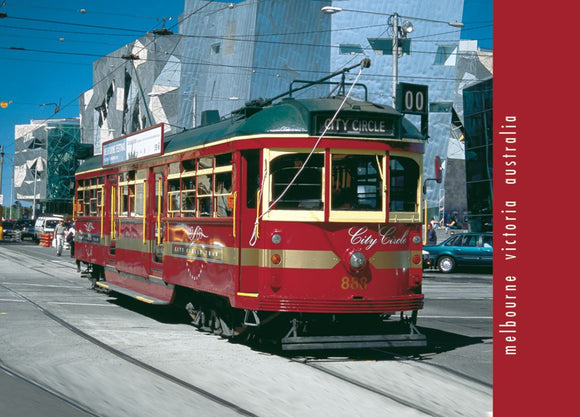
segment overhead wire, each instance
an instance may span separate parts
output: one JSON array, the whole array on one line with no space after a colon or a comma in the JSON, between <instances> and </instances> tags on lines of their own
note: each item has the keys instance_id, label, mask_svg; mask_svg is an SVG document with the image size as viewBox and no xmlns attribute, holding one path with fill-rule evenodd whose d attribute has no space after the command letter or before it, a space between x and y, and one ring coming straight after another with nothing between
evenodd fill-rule
<instances>
[{"instance_id":1,"label":"overhead wire","mask_svg":"<svg viewBox=\"0 0 580 417\"><path fill-rule=\"evenodd\" d=\"M188 18L192 16L214 2L214 0L209 0L206 4L194 11L189 15L185 18ZM72 104L77 101L77 97L60 106L60 110L65 109ZM92 88L99 84L107 79L106 75L105 77L93 84ZM0 47L0 49L22 50L26 51L28 49L22 48L8 48ZM52 119L56 116L56 113L44 119L44 123L45 123ZM122 67L126 63L124 63L113 70L113 72ZM93 56L90 54L82 54L88 56ZM100 55L98 56L102 58L104 56ZM96 25L90 25L92 27ZM147 48L144 45L143 48ZM64 51L63 54L67 54ZM31 128L31 131L35 129ZM26 134L30 132L26 132Z\"/></svg>"},{"instance_id":2,"label":"overhead wire","mask_svg":"<svg viewBox=\"0 0 580 417\"><path fill-rule=\"evenodd\" d=\"M256 35L239 35L231 37L197 35L189 35L177 34L184 38L190 38L194 37L244 42L264 43L295 46L305 46L337 48L341 46L329 45L315 45L296 42L273 41L258 39ZM218 67L236 70L259 71L284 71L285 69L281 68L258 66L249 66L218 64L209 62L198 61L194 62L182 61L182 64ZM0 47L0 49L47 54L53 54L71 56L82 56L103 58L103 54L93 54L81 52L54 51L38 49L21 48L13 47ZM58 24L67 24L75 26L79 26L111 30L119 30L136 32L132 29L120 28L98 25L89 25L70 22L64 22L45 19L35 19L21 18L25 20ZM406 78L439 81L446 81L455 80L455 78L426 76L410 76ZM173 27L182 23L214 2L211 0L176 23ZM260 34L260 38L268 36L283 36L304 33L315 33L319 31L304 31L302 32L296 32ZM425 36L412 38L419 42L428 42L424 38L431 35L425 35ZM365 74L370 77L390 77L386 74ZM414 50L413 53L436 54L436 52ZM320 71L314 71L298 69L293 69L303 73L313 72L318 73ZM157 39L155 37L149 44L143 45L142 50L148 47L152 43ZM126 63L124 62L110 72L111 73L122 67ZM229 8L225 6L211 12L213 13ZM370 25L359 28L364 28L385 25ZM183 55L176 55L182 60L187 57ZM93 88L98 84L104 80L100 80L94 83ZM148 61L156 61L149 57ZM353 55L353 59L356 59L357 55ZM116 58L111 56L105 56L108 58ZM33 27L29 30L36 30ZM405 78L403 75L399 78ZM460 55L457 51L455 54ZM18 17L12 17L18 19Z\"/></svg>"}]
</instances>

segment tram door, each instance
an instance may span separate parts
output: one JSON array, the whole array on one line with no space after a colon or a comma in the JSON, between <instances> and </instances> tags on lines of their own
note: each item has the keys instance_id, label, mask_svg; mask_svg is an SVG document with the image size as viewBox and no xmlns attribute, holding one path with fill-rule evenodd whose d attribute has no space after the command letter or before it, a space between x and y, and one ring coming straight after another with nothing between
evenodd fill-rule
<instances>
[{"instance_id":1,"label":"tram door","mask_svg":"<svg viewBox=\"0 0 580 417\"><path fill-rule=\"evenodd\" d=\"M117 174L109 176L107 195L109 203L107 209L109 213L108 219L110 224L106 226L109 230L109 236L106 240L108 243L108 253L106 257L106 264L116 266L116 246L119 229L118 196L117 198L118 188L118 181Z\"/></svg>"},{"instance_id":2,"label":"tram door","mask_svg":"<svg viewBox=\"0 0 580 417\"><path fill-rule=\"evenodd\" d=\"M239 226L238 240L239 254L239 282L238 291L241 295L256 296L259 288L258 277L258 267L259 253L257 247L250 245L257 213L258 198L257 194L260 186L261 164L261 149L250 150L243 151L241 155L240 174L239 179L240 189L237 205L239 213L236 220Z\"/></svg>"},{"instance_id":3,"label":"tram door","mask_svg":"<svg viewBox=\"0 0 580 417\"><path fill-rule=\"evenodd\" d=\"M148 195L155 197L149 198L147 206L147 235L150 242L150 278L162 280L163 274L163 246L165 234L165 224L162 220L163 216L163 203L164 175L161 168L151 172L149 178L150 178L148 190Z\"/></svg>"}]
</instances>

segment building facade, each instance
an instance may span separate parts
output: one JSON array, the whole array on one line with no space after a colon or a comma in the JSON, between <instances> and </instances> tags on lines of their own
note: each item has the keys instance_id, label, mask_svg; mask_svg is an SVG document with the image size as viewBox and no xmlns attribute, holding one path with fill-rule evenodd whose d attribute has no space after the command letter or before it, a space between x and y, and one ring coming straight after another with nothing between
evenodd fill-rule
<instances>
[{"instance_id":1,"label":"building facade","mask_svg":"<svg viewBox=\"0 0 580 417\"><path fill-rule=\"evenodd\" d=\"M471 229L477 231L491 231L493 222L493 112L493 81L491 78L482 82L477 83L465 89L463 93L466 140L465 154L466 166L466 180L468 203L468 211Z\"/></svg>"},{"instance_id":2,"label":"building facade","mask_svg":"<svg viewBox=\"0 0 580 417\"><path fill-rule=\"evenodd\" d=\"M166 123L166 132L179 131L183 129L178 122L178 105L180 93L181 61L181 37L176 35L151 33L127 45L96 61L93 66L93 88L82 94L79 99L83 134L83 142L93 144L95 155L101 154L104 142L159 123Z\"/></svg>"},{"instance_id":3,"label":"building facade","mask_svg":"<svg viewBox=\"0 0 580 417\"><path fill-rule=\"evenodd\" d=\"M226 115L244 106L247 101L272 98L288 90L291 82L297 79L310 80L317 79L327 75L330 68L330 28L328 19L324 19L319 8L331 2L304 0L241 1L234 3L217 1L210 3L204 0L186 0L184 12L180 20L179 31L183 38L183 61L179 124L193 128L201 123L201 112L217 109L220 115ZM309 91L311 98L328 92L328 88Z\"/></svg>"},{"instance_id":4,"label":"building facade","mask_svg":"<svg viewBox=\"0 0 580 417\"><path fill-rule=\"evenodd\" d=\"M219 110L220 115L228 114L248 101L273 97L287 90L293 80L314 80L359 62L367 56L373 63L360 80L368 89L368 99L379 104L393 105L393 58L390 45L393 37L392 17L396 12L400 17L400 26L406 20L412 21L414 29L403 41L398 63L398 81L429 86L429 139L425 156L424 177L434 177L434 156L446 159L454 127L452 122L457 83L456 69L461 29L448 25L462 20L463 0L379 0L371 2L359 0L325 1L301 0L268 0L208 3L201 0L187 0L179 29L183 39L182 94L180 104L180 125L198 126L202 111ZM465 193L461 204L453 202L453 198L445 198L445 185L429 182L427 205L437 211L441 200L456 207L465 207ZM321 9L326 6L341 7L343 11L330 15L323 13ZM317 96L335 93L330 86L310 93Z\"/></svg>"},{"instance_id":5,"label":"building facade","mask_svg":"<svg viewBox=\"0 0 580 417\"><path fill-rule=\"evenodd\" d=\"M161 122L168 123L169 133L201 125L203 116L222 117L244 106L246 102L268 99L286 92L294 80L316 80L342 68L356 64L366 57L371 58L372 66L365 70L360 82L367 86L369 100L380 104L393 105L394 60L392 54L393 18L396 13L401 27L407 20L414 26L411 33L397 32L401 46L397 61L396 81L429 86L429 134L424 161L424 178L434 178L434 160L437 155L444 160L443 184L429 182L426 200L430 217L451 214L462 220L467 212L467 193L465 183L463 88L492 74L479 53L469 50L471 46L460 41L460 28L449 24L462 21L463 0L379 0L371 2L360 0L325 1L315 0L251 0L225 1L185 0L184 11L179 20L179 35L148 35L94 62L94 88L81 96L83 142L94 143L95 154L100 154L103 142ZM335 93L332 86L326 85L299 95L311 98ZM323 13L321 9L330 6L345 9L332 15Z\"/></svg>"},{"instance_id":6,"label":"building facade","mask_svg":"<svg viewBox=\"0 0 580 417\"><path fill-rule=\"evenodd\" d=\"M16 199L32 203L35 214L46 213L70 213L72 209L72 199L74 195L74 176L79 163L76 157L81 139L79 118L67 118L68 119L32 120L29 125L15 125L14 186Z\"/></svg>"}]
</instances>

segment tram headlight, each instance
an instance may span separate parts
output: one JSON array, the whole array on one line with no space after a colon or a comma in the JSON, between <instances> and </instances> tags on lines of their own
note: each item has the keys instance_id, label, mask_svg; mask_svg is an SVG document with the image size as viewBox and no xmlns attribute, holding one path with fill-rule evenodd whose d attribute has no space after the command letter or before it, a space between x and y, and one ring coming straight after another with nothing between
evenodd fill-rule
<instances>
[{"instance_id":1,"label":"tram headlight","mask_svg":"<svg viewBox=\"0 0 580 417\"><path fill-rule=\"evenodd\" d=\"M421 239L422 240L420 236L418 235L414 235L416 236L413 236L412 240L414 244L418 244L421 243Z\"/></svg>"},{"instance_id":2,"label":"tram headlight","mask_svg":"<svg viewBox=\"0 0 580 417\"><path fill-rule=\"evenodd\" d=\"M356 252L352 253L350 257L350 266L356 270L358 270L364 267L366 263L366 258L364 254L360 252Z\"/></svg>"}]
</instances>

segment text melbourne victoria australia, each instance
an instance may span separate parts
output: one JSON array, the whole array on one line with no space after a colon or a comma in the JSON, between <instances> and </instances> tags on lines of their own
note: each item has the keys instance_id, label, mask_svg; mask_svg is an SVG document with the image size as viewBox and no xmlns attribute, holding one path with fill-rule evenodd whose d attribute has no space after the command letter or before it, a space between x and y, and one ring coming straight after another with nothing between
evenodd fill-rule
<instances>
[{"instance_id":1,"label":"text melbourne victoria australia","mask_svg":"<svg viewBox=\"0 0 580 417\"><path fill-rule=\"evenodd\" d=\"M515 198L500 201L501 206L499 222L495 222L502 228L501 233L502 238L501 253L502 258L500 261L505 263L508 273L504 274L503 309L503 317L498 318L499 331L505 342L505 356L517 356L517 273L515 273L517 254L517 212L518 204ZM502 144L503 175L501 187L512 188L518 184L517 169L517 118L513 116L506 116L498 134L498 143ZM507 192L507 196L515 194Z\"/></svg>"}]
</instances>

